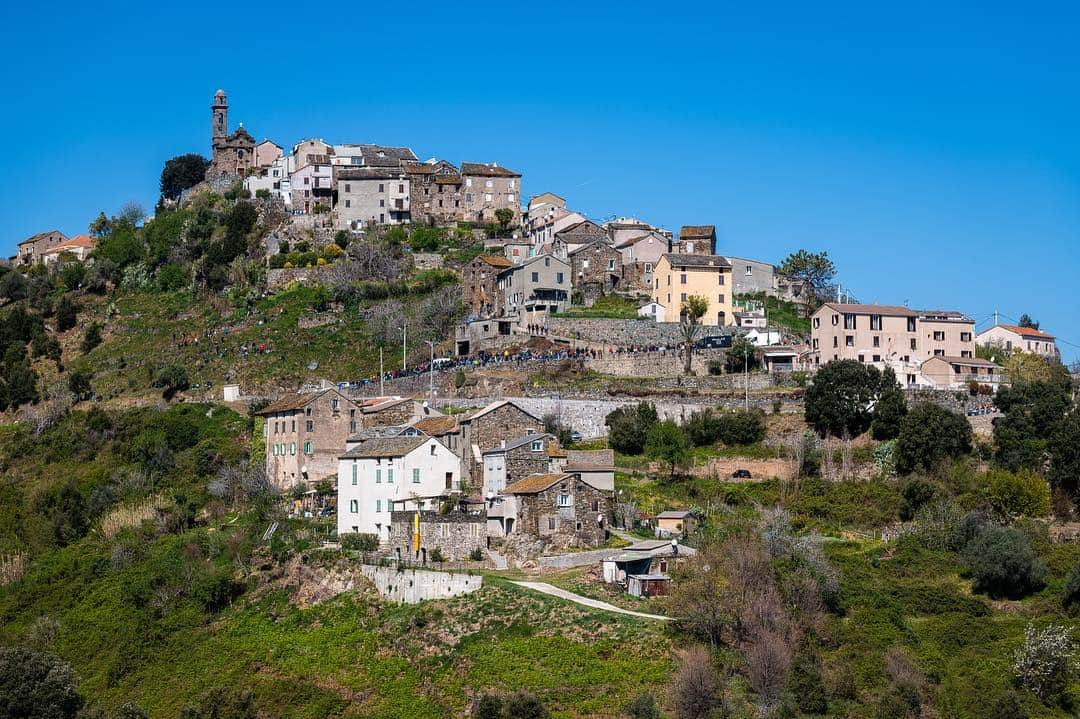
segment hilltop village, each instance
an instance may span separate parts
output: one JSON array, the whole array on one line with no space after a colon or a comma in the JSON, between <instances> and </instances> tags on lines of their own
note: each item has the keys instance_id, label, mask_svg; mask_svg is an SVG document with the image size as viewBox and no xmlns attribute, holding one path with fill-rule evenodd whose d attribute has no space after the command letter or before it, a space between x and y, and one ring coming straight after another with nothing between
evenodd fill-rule
<instances>
[{"instance_id":1,"label":"hilltop village","mask_svg":"<svg viewBox=\"0 0 1080 719\"><path fill-rule=\"evenodd\" d=\"M1070 648L1045 684L1024 667L1062 630L1054 616L1080 607L1078 371L1062 364L1057 338L1026 313L859 301L823 247L771 257L766 246L743 253L703 215L670 229L622 212L592 218L559 193L527 189L528 175L491 157L446 160L399 146L304 139L286 147L230 124L228 96L212 95L209 157L193 152L166 161L153 214L134 205L91 219L85 233L41 232L20 242L1 273L0 404L8 437L0 459L12 483L0 497L13 520L0 534L0 637L87 659L79 666L102 707L146 706L153 716L224 717L319 715L557 716L992 716L1063 716L1077 687ZM152 678L183 673L175 643L194 632L217 650L195 658L199 686L172 695ZM238 661L257 689L229 687L230 651L244 642L253 649ZM76 572L92 574L67 607L47 600ZM137 656L118 656L113 635L152 637ZM989 658L965 638L973 626L1006 651ZM543 677L510 675L523 661L533 655ZM77 638L71 627L89 615L90 638ZM315 667L333 653L349 669ZM328 636L346 623L364 635Z\"/></svg>"}]
</instances>

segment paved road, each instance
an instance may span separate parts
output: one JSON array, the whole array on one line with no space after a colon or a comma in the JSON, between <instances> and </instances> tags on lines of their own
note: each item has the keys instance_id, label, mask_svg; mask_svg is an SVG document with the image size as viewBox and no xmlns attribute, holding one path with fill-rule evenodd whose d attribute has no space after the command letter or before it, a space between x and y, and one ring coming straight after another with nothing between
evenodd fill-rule
<instances>
[{"instance_id":1,"label":"paved road","mask_svg":"<svg viewBox=\"0 0 1080 719\"><path fill-rule=\"evenodd\" d=\"M605 602L585 597L542 582L513 581L513 584L542 593L592 608L615 613L662 621L671 621L670 617L639 612L624 609Z\"/></svg>"}]
</instances>

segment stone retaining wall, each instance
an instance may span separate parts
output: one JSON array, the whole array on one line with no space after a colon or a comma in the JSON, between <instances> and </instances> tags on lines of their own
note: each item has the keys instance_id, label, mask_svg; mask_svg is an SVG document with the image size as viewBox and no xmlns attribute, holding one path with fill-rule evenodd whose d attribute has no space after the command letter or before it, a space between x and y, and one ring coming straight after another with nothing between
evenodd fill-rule
<instances>
[{"instance_id":1,"label":"stone retaining wall","mask_svg":"<svg viewBox=\"0 0 1080 719\"><path fill-rule=\"evenodd\" d=\"M681 342L681 333L678 323L658 323L650 319L628 320L593 318L576 318L548 317L545 324L549 335L579 339L590 344L623 346L672 345ZM701 336L707 336L717 332L722 328L706 326L702 329Z\"/></svg>"},{"instance_id":2,"label":"stone retaining wall","mask_svg":"<svg viewBox=\"0 0 1080 719\"><path fill-rule=\"evenodd\" d=\"M369 565L362 565L361 570L364 575L373 582L380 595L398 603L414 604L429 600L446 599L471 593L481 589L483 580L482 576L451 572L442 572L414 569L402 569Z\"/></svg>"},{"instance_id":3,"label":"stone retaining wall","mask_svg":"<svg viewBox=\"0 0 1080 719\"><path fill-rule=\"evenodd\" d=\"M306 284L319 284L327 281L327 275L330 265L322 267L304 268L290 268L268 269L267 274L267 285L270 290L281 290L294 281Z\"/></svg>"}]
</instances>

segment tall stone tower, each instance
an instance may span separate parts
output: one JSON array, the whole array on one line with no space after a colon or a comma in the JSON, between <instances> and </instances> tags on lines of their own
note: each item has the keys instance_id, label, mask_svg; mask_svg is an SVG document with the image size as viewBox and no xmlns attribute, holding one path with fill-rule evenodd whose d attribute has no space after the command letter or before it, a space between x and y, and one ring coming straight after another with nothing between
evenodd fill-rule
<instances>
[{"instance_id":1,"label":"tall stone tower","mask_svg":"<svg viewBox=\"0 0 1080 719\"><path fill-rule=\"evenodd\" d=\"M211 108L212 110L212 141L214 141L225 138L228 134L227 130L228 126L227 114L228 108L226 96L223 90L219 89L214 96Z\"/></svg>"}]
</instances>

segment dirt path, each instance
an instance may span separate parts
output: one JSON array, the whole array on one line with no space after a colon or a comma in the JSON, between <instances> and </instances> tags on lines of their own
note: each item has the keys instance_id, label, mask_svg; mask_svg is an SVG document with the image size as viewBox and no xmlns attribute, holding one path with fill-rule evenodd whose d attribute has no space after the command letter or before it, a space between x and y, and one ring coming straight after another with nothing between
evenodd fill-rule
<instances>
[{"instance_id":1,"label":"dirt path","mask_svg":"<svg viewBox=\"0 0 1080 719\"><path fill-rule=\"evenodd\" d=\"M639 612L624 609L605 602L585 597L542 582L515 581L511 583L525 588L576 603L587 607L615 613L662 621L671 621L670 617Z\"/></svg>"}]
</instances>

